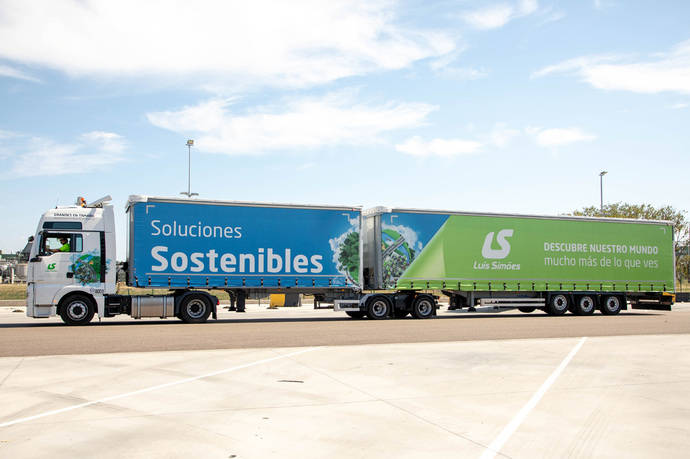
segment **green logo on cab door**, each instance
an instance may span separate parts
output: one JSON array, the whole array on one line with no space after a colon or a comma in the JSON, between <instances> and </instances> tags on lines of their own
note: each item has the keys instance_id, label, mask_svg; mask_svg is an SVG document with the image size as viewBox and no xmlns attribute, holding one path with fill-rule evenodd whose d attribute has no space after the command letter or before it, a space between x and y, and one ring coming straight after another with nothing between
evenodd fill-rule
<instances>
[{"instance_id":1,"label":"green logo on cab door","mask_svg":"<svg viewBox=\"0 0 690 459\"><path fill-rule=\"evenodd\" d=\"M55 271L56 263L52 263L47 265L46 270L49 272Z\"/></svg>"}]
</instances>

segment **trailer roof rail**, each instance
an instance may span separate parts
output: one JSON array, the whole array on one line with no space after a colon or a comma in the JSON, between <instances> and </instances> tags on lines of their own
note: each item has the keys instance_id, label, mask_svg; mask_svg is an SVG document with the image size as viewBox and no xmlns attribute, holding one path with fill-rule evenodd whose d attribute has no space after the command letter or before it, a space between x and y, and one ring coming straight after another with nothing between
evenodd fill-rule
<instances>
[{"instance_id":1,"label":"trailer roof rail","mask_svg":"<svg viewBox=\"0 0 690 459\"><path fill-rule=\"evenodd\" d=\"M430 214L451 215L493 217L524 218L546 220L563 220L586 221L599 221L629 223L658 224L672 226L673 222L665 220L654 220L627 218L605 217L576 216L570 215L547 215L525 214L506 213L484 212L458 211L447 210L385 207L386 206L378 206L373 208L363 209L362 216L369 217L389 213L411 213Z\"/></svg>"}]
</instances>

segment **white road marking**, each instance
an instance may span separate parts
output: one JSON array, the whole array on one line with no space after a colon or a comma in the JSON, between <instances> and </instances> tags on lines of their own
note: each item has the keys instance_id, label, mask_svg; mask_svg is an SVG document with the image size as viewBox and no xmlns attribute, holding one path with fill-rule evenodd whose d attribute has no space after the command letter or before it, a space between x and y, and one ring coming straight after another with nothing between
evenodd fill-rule
<instances>
[{"instance_id":1,"label":"white road marking","mask_svg":"<svg viewBox=\"0 0 690 459\"><path fill-rule=\"evenodd\" d=\"M533 409L550 387L556 380L585 342L588 337L583 337L563 360L560 364L546 380L538 390L487 448L482 455L480 459L493 459L512 435L522 423L532 409Z\"/></svg>"},{"instance_id":2,"label":"white road marking","mask_svg":"<svg viewBox=\"0 0 690 459\"><path fill-rule=\"evenodd\" d=\"M187 378L167 383L156 385L130 392L115 395L96 400L49 411L35 415L8 421L0 424L0 428L7 427L41 418L82 408L101 403L111 402L111 401L170 387L202 379L243 369L298 355L318 349L318 347L314 347L278 356L260 360L249 363L228 368L197 376Z\"/></svg>"}]
</instances>

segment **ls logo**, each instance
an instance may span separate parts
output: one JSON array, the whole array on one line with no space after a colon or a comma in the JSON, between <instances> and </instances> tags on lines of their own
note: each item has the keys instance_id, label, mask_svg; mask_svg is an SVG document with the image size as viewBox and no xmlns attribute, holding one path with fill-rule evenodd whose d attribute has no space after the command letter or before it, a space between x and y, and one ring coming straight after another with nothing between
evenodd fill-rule
<instances>
[{"instance_id":1,"label":"ls logo","mask_svg":"<svg viewBox=\"0 0 690 459\"><path fill-rule=\"evenodd\" d=\"M54 271L55 269L55 265L57 264L53 263L52 263L47 265L47 271Z\"/></svg>"},{"instance_id":2,"label":"ls logo","mask_svg":"<svg viewBox=\"0 0 690 459\"><path fill-rule=\"evenodd\" d=\"M513 229L504 229L499 231L496 240L501 249L492 249L492 245L494 237L494 232L491 232L486 235L482 249L482 256L487 259L502 259L507 257L510 252L510 243L505 239L513 236Z\"/></svg>"}]
</instances>

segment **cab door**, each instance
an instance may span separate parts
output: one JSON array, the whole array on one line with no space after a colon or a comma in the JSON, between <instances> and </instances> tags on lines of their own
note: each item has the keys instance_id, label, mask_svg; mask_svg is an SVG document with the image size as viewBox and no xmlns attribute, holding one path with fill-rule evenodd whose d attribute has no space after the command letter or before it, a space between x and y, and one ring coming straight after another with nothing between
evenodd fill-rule
<instances>
[{"instance_id":1,"label":"cab door","mask_svg":"<svg viewBox=\"0 0 690 459\"><path fill-rule=\"evenodd\" d=\"M38 254L30 260L33 280L33 304L37 306L51 306L55 295L63 288L74 284L74 274L73 269L74 259L83 249L83 239L80 233L61 233L43 232L40 237ZM64 250L65 245L60 240L67 240L68 249Z\"/></svg>"},{"instance_id":2,"label":"cab door","mask_svg":"<svg viewBox=\"0 0 690 459\"><path fill-rule=\"evenodd\" d=\"M87 286L94 289L103 289L105 269L101 253L102 243L102 232L84 232L79 236L82 238L80 242L79 251L74 253L72 259L72 272L74 283L83 287Z\"/></svg>"}]
</instances>

